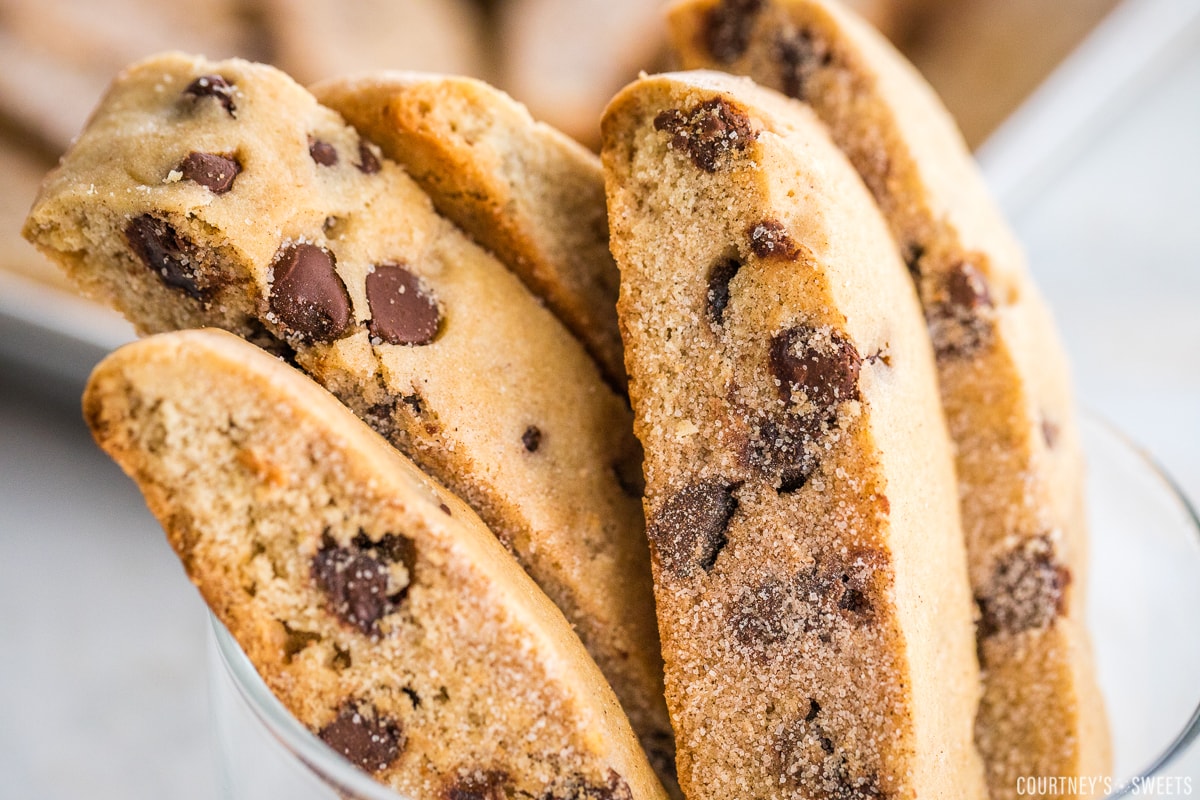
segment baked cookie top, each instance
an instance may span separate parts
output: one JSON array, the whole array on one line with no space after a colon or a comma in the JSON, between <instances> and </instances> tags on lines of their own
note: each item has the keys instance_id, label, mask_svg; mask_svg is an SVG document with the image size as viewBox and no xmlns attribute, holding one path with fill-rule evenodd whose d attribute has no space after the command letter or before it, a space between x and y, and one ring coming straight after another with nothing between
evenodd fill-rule
<instances>
[{"instance_id":1,"label":"baked cookie top","mask_svg":"<svg viewBox=\"0 0 1200 800\"><path fill-rule=\"evenodd\" d=\"M96 367L84 396L84 414L98 442L139 485L193 582L283 704L331 747L382 782L413 798L505 795L558 798L665 798L615 696L557 608L542 594L469 507L426 476L307 377L227 332L211 330L163 334L123 347Z\"/></svg>"}]
</instances>

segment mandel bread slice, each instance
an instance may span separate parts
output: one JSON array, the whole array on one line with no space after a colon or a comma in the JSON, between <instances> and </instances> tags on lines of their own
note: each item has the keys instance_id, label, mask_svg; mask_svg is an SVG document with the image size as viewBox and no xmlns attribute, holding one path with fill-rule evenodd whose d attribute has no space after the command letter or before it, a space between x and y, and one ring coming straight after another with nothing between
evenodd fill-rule
<instances>
[{"instance_id":1,"label":"mandel bread slice","mask_svg":"<svg viewBox=\"0 0 1200 800\"><path fill-rule=\"evenodd\" d=\"M160 334L121 348L96 367L84 395L84 413L97 441L136 482L203 598L240 644L269 687L302 723L353 763L413 800L474 797L600 798L611 800L666 797L611 689L563 617L468 506L423 473L306 376L228 332L212 329Z\"/></svg>"},{"instance_id":2,"label":"mandel bread slice","mask_svg":"<svg viewBox=\"0 0 1200 800\"><path fill-rule=\"evenodd\" d=\"M388 72L329 80L310 88L319 101L335 110L403 167L431 197L437 208L514 271L582 341L613 385L624 390L625 374L615 309L620 276L609 252L603 176L598 157L562 133L532 117L525 107L501 91L473 78L416 73Z\"/></svg>"},{"instance_id":3,"label":"mandel bread slice","mask_svg":"<svg viewBox=\"0 0 1200 800\"><path fill-rule=\"evenodd\" d=\"M972 583L980 614L978 633L985 689L976 731L993 798L1016 798L1019 777L1031 775L1089 776L1109 773L1109 738L1084 621L1087 546L1083 501L1083 472L1066 359L1052 321L1013 235L994 205L952 119L924 80L878 33L831 0L683 0L670 9L671 34L684 67L710 67L746 75L809 104L860 173L886 218L917 285L937 357L941 395L954 445Z\"/></svg>"},{"instance_id":4,"label":"mandel bread slice","mask_svg":"<svg viewBox=\"0 0 1200 800\"><path fill-rule=\"evenodd\" d=\"M423 468L469 502L570 620L617 692L649 752L668 778L673 760L640 499L639 449L625 400L610 389L581 345L508 269L435 211L427 195L394 162L291 79L273 68L238 60L212 62L176 54L151 58L120 74L88 126L44 185L24 230L88 294L117 306L143 333L207 326L228 329L300 366Z\"/></svg>"},{"instance_id":5,"label":"mandel bread slice","mask_svg":"<svg viewBox=\"0 0 1200 800\"><path fill-rule=\"evenodd\" d=\"M694 72L646 77L620 92L603 120L603 149L614 254L622 274L619 310L638 435L645 449L646 511L680 783L689 798L963 799L987 796L971 732L980 691L970 595L949 440L937 395L932 352L913 287L871 196L810 111L778 94L720 73Z\"/></svg>"}]
</instances>

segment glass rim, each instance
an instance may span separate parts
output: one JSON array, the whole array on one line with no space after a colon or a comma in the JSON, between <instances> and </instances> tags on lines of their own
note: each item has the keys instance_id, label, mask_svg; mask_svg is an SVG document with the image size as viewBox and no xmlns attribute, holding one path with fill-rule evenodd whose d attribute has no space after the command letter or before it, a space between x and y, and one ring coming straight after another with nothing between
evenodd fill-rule
<instances>
[{"instance_id":1,"label":"glass rim","mask_svg":"<svg viewBox=\"0 0 1200 800\"><path fill-rule=\"evenodd\" d=\"M256 718L266 726L270 734L294 754L319 778L336 782L334 789L353 793L354 800L408 800L389 787L377 781L327 745L295 718L271 692L237 642L216 616L209 611L217 651L238 692ZM1175 502L1187 521L1195 544L1200 545L1200 514L1179 485L1154 457L1110 422L1090 408L1079 414L1080 429L1087 428L1115 441L1138 461ZM1132 778L1148 779L1158 776L1177 761L1191 745L1200 738L1200 699L1184 726L1146 767L1131 774L1131 779L1104 799L1117 800L1131 796L1136 787Z\"/></svg>"}]
</instances>

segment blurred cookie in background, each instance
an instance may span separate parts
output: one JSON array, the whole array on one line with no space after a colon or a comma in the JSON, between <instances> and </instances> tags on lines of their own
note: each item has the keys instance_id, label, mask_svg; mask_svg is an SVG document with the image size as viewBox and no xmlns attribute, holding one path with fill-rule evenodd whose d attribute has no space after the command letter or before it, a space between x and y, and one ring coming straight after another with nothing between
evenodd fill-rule
<instances>
[{"instance_id":1,"label":"blurred cookie in background","mask_svg":"<svg viewBox=\"0 0 1200 800\"><path fill-rule=\"evenodd\" d=\"M257 56L261 49L253 29L245 24L242 0L189 0L188 4L140 0L0 0L0 117L6 121L9 135L16 135L55 158L78 133L112 77L126 65L149 54L170 49L203 52L215 58L232 55Z\"/></svg>"},{"instance_id":2,"label":"blurred cookie in background","mask_svg":"<svg viewBox=\"0 0 1200 800\"><path fill-rule=\"evenodd\" d=\"M941 3L911 28L902 48L936 90L957 121L969 145L975 149L1053 70L1119 1L1113 0L959 0Z\"/></svg>"},{"instance_id":3,"label":"blurred cookie in background","mask_svg":"<svg viewBox=\"0 0 1200 800\"><path fill-rule=\"evenodd\" d=\"M261 23L271 47L267 59L302 83L369 71L400 69L464 75L486 79L490 77L489 48L482 11L477 3L466 0L260 0Z\"/></svg>"},{"instance_id":4,"label":"blurred cookie in background","mask_svg":"<svg viewBox=\"0 0 1200 800\"><path fill-rule=\"evenodd\" d=\"M4 175L5 189L0 194L0 270L12 272L61 289L73 291L63 272L22 237L20 231L44 177L50 167L38 153L0 141L0 174Z\"/></svg>"}]
</instances>

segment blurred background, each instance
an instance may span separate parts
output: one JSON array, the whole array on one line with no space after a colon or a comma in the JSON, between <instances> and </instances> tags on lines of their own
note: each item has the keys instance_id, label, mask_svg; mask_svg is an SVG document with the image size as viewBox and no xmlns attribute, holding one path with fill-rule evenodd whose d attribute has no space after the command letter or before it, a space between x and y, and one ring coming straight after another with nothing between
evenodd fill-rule
<instances>
[{"instance_id":1,"label":"blurred background","mask_svg":"<svg viewBox=\"0 0 1200 800\"><path fill-rule=\"evenodd\" d=\"M667 67L659 3L651 0L132 0L0 0L0 421L0 798L215 798L204 654L206 615L133 486L93 447L78 413L78 397L89 369L105 352L133 335L113 313L76 298L54 268L21 239L18 232L42 178L82 126L113 74L140 56L168 49L269 61L304 82L368 69L399 68L470 74L504 87L537 116L595 147L600 111L614 91L638 73ZM851 4L881 29L927 76L955 115L1026 249L1072 354L1079 402L1109 420L1163 464L1194 500L1200 489L1200 0L853 0Z\"/></svg>"}]
</instances>

